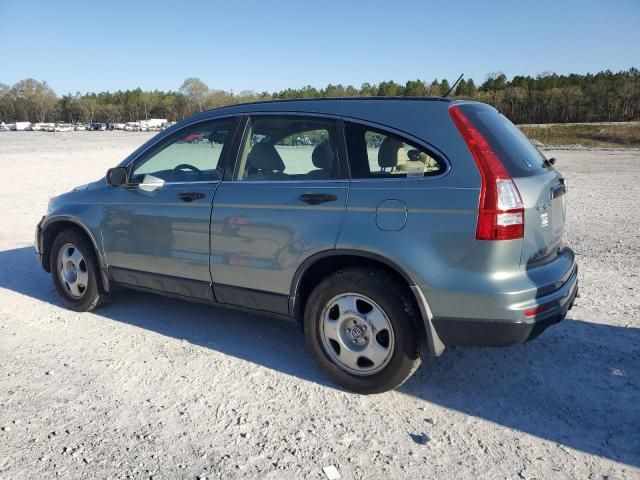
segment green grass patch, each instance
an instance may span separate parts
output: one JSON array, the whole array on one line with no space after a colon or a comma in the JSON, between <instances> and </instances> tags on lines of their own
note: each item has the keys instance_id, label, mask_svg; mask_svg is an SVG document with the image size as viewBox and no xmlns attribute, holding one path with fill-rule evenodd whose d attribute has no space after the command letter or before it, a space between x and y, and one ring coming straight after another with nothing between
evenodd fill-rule
<instances>
[{"instance_id":1,"label":"green grass patch","mask_svg":"<svg viewBox=\"0 0 640 480\"><path fill-rule=\"evenodd\" d=\"M582 145L588 147L640 147L640 122L632 123L602 123L522 125L518 127L531 139L539 141L546 145Z\"/></svg>"}]
</instances>

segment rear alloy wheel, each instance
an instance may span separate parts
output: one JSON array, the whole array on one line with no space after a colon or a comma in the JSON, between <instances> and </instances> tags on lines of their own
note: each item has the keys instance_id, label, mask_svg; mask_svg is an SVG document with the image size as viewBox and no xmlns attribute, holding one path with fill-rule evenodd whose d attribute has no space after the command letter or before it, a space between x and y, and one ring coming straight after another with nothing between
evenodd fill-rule
<instances>
[{"instance_id":1,"label":"rear alloy wheel","mask_svg":"<svg viewBox=\"0 0 640 480\"><path fill-rule=\"evenodd\" d=\"M305 315L305 334L309 345L319 365L332 380L345 387L360 393L378 393L395 388L401 384L413 373L420 363L420 350L422 343L421 331L418 327L420 319L410 293L407 288L384 272L376 269L350 268L331 274L313 290L306 304Z\"/></svg>"},{"instance_id":2,"label":"rear alloy wheel","mask_svg":"<svg viewBox=\"0 0 640 480\"><path fill-rule=\"evenodd\" d=\"M325 350L336 364L346 371L355 375L372 375L382 370L389 363L394 347L394 338L393 329L387 315L377 303L364 295L353 293L345 293L332 298L325 306L321 314L322 320L320 334Z\"/></svg>"},{"instance_id":3,"label":"rear alloy wheel","mask_svg":"<svg viewBox=\"0 0 640 480\"><path fill-rule=\"evenodd\" d=\"M59 233L53 242L50 252L50 269L54 285L59 296L67 307L75 311L92 311L107 300L107 295L104 291L98 277L98 268L93 246L85 236L76 230L68 229Z\"/></svg>"}]
</instances>

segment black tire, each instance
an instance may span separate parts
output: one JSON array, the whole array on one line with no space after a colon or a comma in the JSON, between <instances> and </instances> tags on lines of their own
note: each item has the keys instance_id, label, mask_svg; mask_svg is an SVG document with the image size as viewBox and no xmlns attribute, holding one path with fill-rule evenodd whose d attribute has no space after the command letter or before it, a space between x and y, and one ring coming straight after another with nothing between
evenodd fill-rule
<instances>
[{"instance_id":1,"label":"black tire","mask_svg":"<svg viewBox=\"0 0 640 480\"><path fill-rule=\"evenodd\" d=\"M420 352L423 341L422 329L418 327L421 321L409 289L381 270L366 268L349 268L331 274L317 285L309 297L305 307L304 324L306 340L320 368L336 383L353 391L364 394L380 393L396 388L409 378L420 364ZM352 293L365 296L374 301L382 310L391 326L394 339L393 345L389 347L392 351L381 370L370 374L356 374L348 371L335 360L328 351L322 336L323 313L328 312L330 307L328 303L337 296Z\"/></svg>"},{"instance_id":2,"label":"black tire","mask_svg":"<svg viewBox=\"0 0 640 480\"><path fill-rule=\"evenodd\" d=\"M103 304L108 300L108 295L104 292L99 275L98 264L93 246L85 235L73 229L67 229L60 232L54 240L50 252L50 270L55 288L59 296L67 308L79 312L85 312L94 310ZM81 253L83 257L83 270L88 278L80 297L72 295L68 286L61 278L58 260L61 249L69 245L75 246Z\"/></svg>"}]
</instances>

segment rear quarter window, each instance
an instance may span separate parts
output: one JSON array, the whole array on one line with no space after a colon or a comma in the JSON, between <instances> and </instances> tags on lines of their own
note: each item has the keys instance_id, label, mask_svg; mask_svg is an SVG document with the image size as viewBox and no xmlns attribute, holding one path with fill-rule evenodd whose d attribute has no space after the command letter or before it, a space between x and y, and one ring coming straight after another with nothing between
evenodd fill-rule
<instances>
[{"instance_id":1,"label":"rear quarter window","mask_svg":"<svg viewBox=\"0 0 640 480\"><path fill-rule=\"evenodd\" d=\"M404 138L390 132L351 122L345 122L345 130L351 176L355 179L404 178L421 178L442 174L446 169L446 164L441 158L424 148L415 144Z\"/></svg>"},{"instance_id":2,"label":"rear quarter window","mask_svg":"<svg viewBox=\"0 0 640 480\"><path fill-rule=\"evenodd\" d=\"M492 107L480 104L463 104L460 108L490 144L497 154L509 174L513 177L522 177L535 175L545 172L550 168L545 162L545 157L511 121Z\"/></svg>"}]
</instances>

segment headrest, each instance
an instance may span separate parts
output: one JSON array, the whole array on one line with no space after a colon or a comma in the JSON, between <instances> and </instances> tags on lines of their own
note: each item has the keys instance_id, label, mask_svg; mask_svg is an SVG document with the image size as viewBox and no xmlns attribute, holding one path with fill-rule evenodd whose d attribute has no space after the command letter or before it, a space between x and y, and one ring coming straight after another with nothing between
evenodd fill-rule
<instances>
[{"instance_id":1,"label":"headrest","mask_svg":"<svg viewBox=\"0 0 640 480\"><path fill-rule=\"evenodd\" d=\"M386 137L380 145L378 155L378 165L382 168L394 167L398 165L399 151L404 148L402 142L392 137Z\"/></svg>"},{"instance_id":2,"label":"headrest","mask_svg":"<svg viewBox=\"0 0 640 480\"><path fill-rule=\"evenodd\" d=\"M285 168L285 164L273 144L267 143L256 143L252 148L247 157L248 164L252 167L259 170L274 171L282 172Z\"/></svg>"},{"instance_id":3,"label":"headrest","mask_svg":"<svg viewBox=\"0 0 640 480\"><path fill-rule=\"evenodd\" d=\"M335 153L329 143L324 142L315 147L312 154L312 159L313 165L317 168L325 170L331 170L333 166L335 159Z\"/></svg>"}]
</instances>

